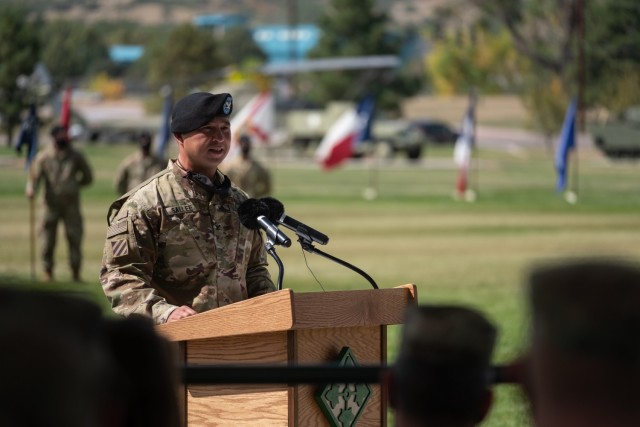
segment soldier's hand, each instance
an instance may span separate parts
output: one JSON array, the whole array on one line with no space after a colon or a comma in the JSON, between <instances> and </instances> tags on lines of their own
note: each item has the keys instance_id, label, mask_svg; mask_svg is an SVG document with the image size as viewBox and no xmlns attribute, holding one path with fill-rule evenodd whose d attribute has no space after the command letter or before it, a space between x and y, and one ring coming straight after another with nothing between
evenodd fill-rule
<instances>
[{"instance_id":1,"label":"soldier's hand","mask_svg":"<svg viewBox=\"0 0 640 427\"><path fill-rule=\"evenodd\" d=\"M184 305L177 308L171 313L167 319L167 323L181 319L187 317L197 314L197 312L190 307L188 306L184 306Z\"/></svg>"}]
</instances>

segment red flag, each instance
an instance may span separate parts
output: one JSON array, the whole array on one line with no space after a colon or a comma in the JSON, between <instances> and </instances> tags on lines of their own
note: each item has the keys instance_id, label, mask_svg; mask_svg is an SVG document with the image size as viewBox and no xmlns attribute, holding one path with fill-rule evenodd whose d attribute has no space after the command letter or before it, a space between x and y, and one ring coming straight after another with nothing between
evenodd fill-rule
<instances>
[{"instance_id":1,"label":"red flag","mask_svg":"<svg viewBox=\"0 0 640 427\"><path fill-rule=\"evenodd\" d=\"M72 91L71 86L67 86L64 92L63 97L61 108L60 119L60 125L64 127L68 136L71 120L71 101Z\"/></svg>"}]
</instances>

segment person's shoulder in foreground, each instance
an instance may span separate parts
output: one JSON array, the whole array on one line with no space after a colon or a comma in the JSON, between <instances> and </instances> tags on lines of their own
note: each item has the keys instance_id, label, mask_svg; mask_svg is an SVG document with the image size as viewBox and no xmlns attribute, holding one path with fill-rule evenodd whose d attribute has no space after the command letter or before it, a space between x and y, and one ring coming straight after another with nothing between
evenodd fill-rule
<instances>
[{"instance_id":1,"label":"person's shoulder in foreground","mask_svg":"<svg viewBox=\"0 0 640 427\"><path fill-rule=\"evenodd\" d=\"M532 323L525 375L529 379L528 390L534 419L538 425L545 427L565 426L570 427L640 426L640 268L637 263L626 260L606 258L587 258L560 261L538 265L529 274L528 289Z\"/></svg>"},{"instance_id":2,"label":"person's shoulder in foreground","mask_svg":"<svg viewBox=\"0 0 640 427\"><path fill-rule=\"evenodd\" d=\"M492 396L490 380L490 365L497 334L496 328L482 313L467 307L451 305L421 305L407 310L402 333L399 353L388 380L390 403L395 412L398 426L471 426L479 424L486 417L492 402Z\"/></svg>"}]
</instances>

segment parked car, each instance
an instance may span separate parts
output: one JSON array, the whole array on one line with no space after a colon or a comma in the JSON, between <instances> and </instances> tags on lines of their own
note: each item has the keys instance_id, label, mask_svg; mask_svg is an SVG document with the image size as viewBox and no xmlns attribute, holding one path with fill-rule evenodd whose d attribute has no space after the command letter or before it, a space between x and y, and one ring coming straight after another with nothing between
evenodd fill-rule
<instances>
[{"instance_id":1,"label":"parked car","mask_svg":"<svg viewBox=\"0 0 640 427\"><path fill-rule=\"evenodd\" d=\"M434 120L416 120L411 123L420 129L429 143L442 144L451 144L455 143L459 135L456 131L452 130L448 124Z\"/></svg>"}]
</instances>

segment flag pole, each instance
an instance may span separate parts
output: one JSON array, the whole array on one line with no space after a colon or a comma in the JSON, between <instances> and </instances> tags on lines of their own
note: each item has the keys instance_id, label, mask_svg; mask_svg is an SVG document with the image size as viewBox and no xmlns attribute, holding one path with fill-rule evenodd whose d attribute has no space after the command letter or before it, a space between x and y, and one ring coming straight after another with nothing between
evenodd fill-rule
<instances>
[{"instance_id":1,"label":"flag pole","mask_svg":"<svg viewBox=\"0 0 640 427\"><path fill-rule=\"evenodd\" d=\"M35 268L36 260L35 247L36 249L35 234L35 206L34 197L29 197L29 206L30 216L29 220L30 234L30 276L32 281L35 281L36 277Z\"/></svg>"},{"instance_id":2,"label":"flag pole","mask_svg":"<svg viewBox=\"0 0 640 427\"><path fill-rule=\"evenodd\" d=\"M578 171L579 167L578 144L578 135L585 132L584 94L585 78L584 37L585 39L585 21L584 17L585 11L585 0L579 0L576 2L577 14L577 31L578 41L577 46L578 50L577 67L577 108L578 126L575 135L575 146L573 156L573 186L576 197L578 196L579 188L579 176Z\"/></svg>"},{"instance_id":3,"label":"flag pole","mask_svg":"<svg viewBox=\"0 0 640 427\"><path fill-rule=\"evenodd\" d=\"M472 125L471 160L473 169L474 181L474 186L470 185L470 189L471 188L475 187L475 193L473 196L473 200L477 199L479 192L479 151L477 146L476 131L476 125L477 121L476 114L476 104L477 100L476 96L476 92L474 88L471 88L470 101L472 105Z\"/></svg>"}]
</instances>

